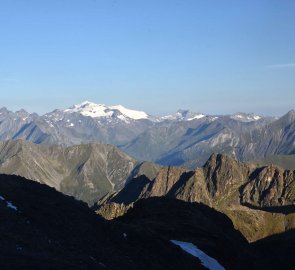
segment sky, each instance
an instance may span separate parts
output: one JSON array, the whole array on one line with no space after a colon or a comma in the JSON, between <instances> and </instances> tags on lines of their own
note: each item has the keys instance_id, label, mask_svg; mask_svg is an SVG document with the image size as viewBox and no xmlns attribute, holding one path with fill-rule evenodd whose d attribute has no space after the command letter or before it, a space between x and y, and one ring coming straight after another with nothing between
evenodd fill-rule
<instances>
[{"instance_id":1,"label":"sky","mask_svg":"<svg viewBox=\"0 0 295 270\"><path fill-rule=\"evenodd\" d=\"M0 0L0 106L13 110L24 108L30 112L45 113L57 108L65 108L87 100L97 103L109 105L121 104L129 108L143 110L154 115L161 115L174 112L180 108L210 114L226 114L240 111L257 113L263 115L281 115L295 107L295 0L288 0L144 0L43 0Z\"/></svg>"}]
</instances>

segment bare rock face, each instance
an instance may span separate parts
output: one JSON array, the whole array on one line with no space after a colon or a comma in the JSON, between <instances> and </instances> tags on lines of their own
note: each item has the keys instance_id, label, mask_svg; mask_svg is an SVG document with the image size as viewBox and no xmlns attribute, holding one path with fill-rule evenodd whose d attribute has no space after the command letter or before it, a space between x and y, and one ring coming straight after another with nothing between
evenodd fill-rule
<instances>
[{"instance_id":1,"label":"bare rock face","mask_svg":"<svg viewBox=\"0 0 295 270\"><path fill-rule=\"evenodd\" d=\"M284 170L278 167L273 166L269 166L256 170L252 173L250 177L250 181L246 184L242 190L241 199L243 204L250 204L256 207L270 207L289 206L295 204L295 175L293 171L288 170Z\"/></svg>"},{"instance_id":2,"label":"bare rock face","mask_svg":"<svg viewBox=\"0 0 295 270\"><path fill-rule=\"evenodd\" d=\"M217 198L224 195L227 190L236 185L240 185L245 182L248 176L249 171L249 167L245 164L235 160L227 156L219 154L217 155L213 154L209 159L204 166L204 172L206 179L208 190L212 198Z\"/></svg>"},{"instance_id":3,"label":"bare rock face","mask_svg":"<svg viewBox=\"0 0 295 270\"><path fill-rule=\"evenodd\" d=\"M199 168L194 171L190 172L188 172L182 176L183 178L179 180L169 192L166 196L173 197L174 197L181 200L191 202L202 202L210 206L212 206L212 202L208 190L206 183L206 179L204 174L204 170L201 168Z\"/></svg>"},{"instance_id":4,"label":"bare rock face","mask_svg":"<svg viewBox=\"0 0 295 270\"><path fill-rule=\"evenodd\" d=\"M109 208L104 204L109 204L114 202L128 205L143 198L156 197L164 196L190 202L201 202L227 215L232 221L236 229L240 230L249 241L254 241L276 233L280 233L290 229L295 228L295 195L294 172L274 166L256 167L252 165L237 161L230 157L222 155L217 155L213 154L203 167L192 171L187 171L183 168L175 167L163 167L154 180L142 178L137 178L130 181L123 189L113 196L103 202L98 208L102 207L101 214L107 213L107 218L111 218L111 213L114 212L114 217L117 217L117 209L110 211L105 211Z\"/></svg>"},{"instance_id":5,"label":"bare rock face","mask_svg":"<svg viewBox=\"0 0 295 270\"><path fill-rule=\"evenodd\" d=\"M184 176L186 172L185 168L172 167L170 166L168 167L163 167L159 172L157 176L154 180L150 185L147 191L144 196L145 197L154 197L165 196L171 189L175 184L177 182Z\"/></svg>"},{"instance_id":6,"label":"bare rock face","mask_svg":"<svg viewBox=\"0 0 295 270\"><path fill-rule=\"evenodd\" d=\"M128 209L132 208L132 204L128 205L126 205L122 203L121 204L115 203L111 202L113 203L105 204L97 210L95 212L100 215L104 217L105 219L110 220L122 216L127 213Z\"/></svg>"}]
</instances>

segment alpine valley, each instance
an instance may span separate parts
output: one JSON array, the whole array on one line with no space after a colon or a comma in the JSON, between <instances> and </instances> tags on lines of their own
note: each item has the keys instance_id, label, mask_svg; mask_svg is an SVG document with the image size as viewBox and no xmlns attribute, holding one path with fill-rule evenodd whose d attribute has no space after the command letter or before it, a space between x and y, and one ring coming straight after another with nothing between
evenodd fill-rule
<instances>
[{"instance_id":1,"label":"alpine valley","mask_svg":"<svg viewBox=\"0 0 295 270\"><path fill-rule=\"evenodd\" d=\"M172 115L154 116L119 105L108 106L87 101L63 110L56 110L41 116L21 110L14 113L5 108L0 109L0 269L144 269L188 269L232 270L261 269L294 269L295 261L293 253L295 246L295 111L290 111L279 118L239 112L232 115L210 115L182 110Z\"/></svg>"}]
</instances>

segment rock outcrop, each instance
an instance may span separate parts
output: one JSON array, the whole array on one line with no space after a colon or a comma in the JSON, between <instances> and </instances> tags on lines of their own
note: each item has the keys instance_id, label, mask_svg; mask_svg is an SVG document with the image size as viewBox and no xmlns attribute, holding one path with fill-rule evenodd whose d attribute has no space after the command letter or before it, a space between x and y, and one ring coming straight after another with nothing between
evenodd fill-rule
<instances>
[{"instance_id":1,"label":"rock outcrop","mask_svg":"<svg viewBox=\"0 0 295 270\"><path fill-rule=\"evenodd\" d=\"M268 207L291 206L295 206L295 175L293 171L288 170L284 170L278 167L273 166L270 166L255 170L250 176L250 181L244 185L241 191L241 197L242 203L252 205L256 207L266 208Z\"/></svg>"}]
</instances>

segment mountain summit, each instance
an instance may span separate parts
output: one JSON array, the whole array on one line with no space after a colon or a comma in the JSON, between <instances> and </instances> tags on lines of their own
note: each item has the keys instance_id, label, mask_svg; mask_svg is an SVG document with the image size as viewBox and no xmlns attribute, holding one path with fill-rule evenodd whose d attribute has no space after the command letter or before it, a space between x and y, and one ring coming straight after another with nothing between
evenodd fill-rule
<instances>
[{"instance_id":1,"label":"mountain summit","mask_svg":"<svg viewBox=\"0 0 295 270\"><path fill-rule=\"evenodd\" d=\"M66 113L79 113L85 116L89 116L93 118L100 118L102 117L111 118L115 117L125 121L127 118L135 120L144 119L148 119L149 115L143 111L139 111L126 108L124 106L120 105L111 106L107 106L103 104L97 104L92 102L86 101L80 104L76 105L73 106L63 111Z\"/></svg>"}]
</instances>

